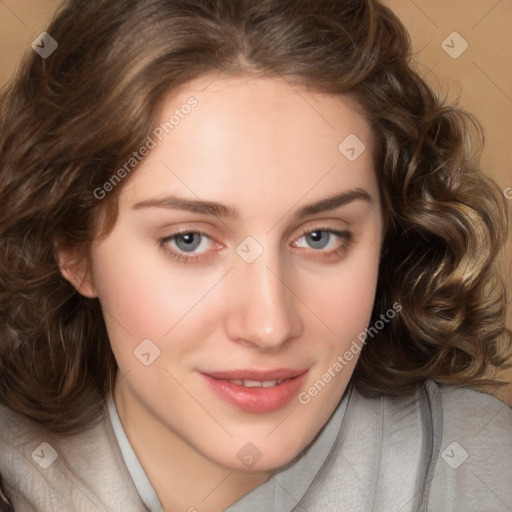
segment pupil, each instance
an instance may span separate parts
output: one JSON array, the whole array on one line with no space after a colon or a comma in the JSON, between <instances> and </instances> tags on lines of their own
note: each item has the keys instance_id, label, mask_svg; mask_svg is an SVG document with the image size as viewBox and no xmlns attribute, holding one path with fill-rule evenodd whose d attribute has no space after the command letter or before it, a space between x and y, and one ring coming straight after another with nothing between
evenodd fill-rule
<instances>
[{"instance_id":1,"label":"pupil","mask_svg":"<svg viewBox=\"0 0 512 512\"><path fill-rule=\"evenodd\" d=\"M198 233L185 233L180 235L176 237L175 242L179 249L185 251L193 251L199 246L201 242L200 237Z\"/></svg>"},{"instance_id":2,"label":"pupil","mask_svg":"<svg viewBox=\"0 0 512 512\"><path fill-rule=\"evenodd\" d=\"M329 238L329 233L324 231L318 230L320 231L313 231L309 233L308 238L311 247L315 249L322 249L328 244Z\"/></svg>"}]
</instances>

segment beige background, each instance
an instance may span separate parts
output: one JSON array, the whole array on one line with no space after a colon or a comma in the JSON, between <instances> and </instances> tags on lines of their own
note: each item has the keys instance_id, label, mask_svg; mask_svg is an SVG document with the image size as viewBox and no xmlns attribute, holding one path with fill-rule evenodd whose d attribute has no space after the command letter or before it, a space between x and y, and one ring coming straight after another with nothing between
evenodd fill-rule
<instances>
[{"instance_id":1,"label":"beige background","mask_svg":"<svg viewBox=\"0 0 512 512\"><path fill-rule=\"evenodd\" d=\"M512 70L512 1L505 0L385 0L405 24L411 36L420 74L440 93L447 96L450 101L457 98L461 106L475 114L484 127L486 138L482 161L485 172L496 180L504 193L511 186L508 203L512 207ZM8 81L23 54L32 51L30 44L46 27L60 0L0 0L0 86ZM510 243L504 258L503 274L512 296L512 243ZM512 404L512 385L509 391L503 391L497 394ZM509 326L512 326L512 309L509 296ZM509 378L512 382L512 371ZM462 52L467 42L467 48Z\"/></svg>"}]
</instances>

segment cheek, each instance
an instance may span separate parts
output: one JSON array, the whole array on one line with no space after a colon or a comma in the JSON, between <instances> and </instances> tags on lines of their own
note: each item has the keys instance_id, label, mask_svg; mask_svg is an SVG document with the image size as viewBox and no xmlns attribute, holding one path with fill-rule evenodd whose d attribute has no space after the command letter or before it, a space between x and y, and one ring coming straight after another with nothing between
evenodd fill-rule
<instances>
[{"instance_id":1,"label":"cheek","mask_svg":"<svg viewBox=\"0 0 512 512\"><path fill-rule=\"evenodd\" d=\"M160 273L153 252L157 253L157 249L151 246L146 247L139 244L123 244L121 240L122 234L110 239L96 249L93 255L93 281L103 308L112 314L117 313L119 322L136 328L142 318L158 318L164 310L163 305L169 303L173 296L172 290L175 283L168 281L165 276Z\"/></svg>"},{"instance_id":2,"label":"cheek","mask_svg":"<svg viewBox=\"0 0 512 512\"><path fill-rule=\"evenodd\" d=\"M341 351L367 327L370 320L374 302L378 276L379 257L380 253L378 247L370 246L368 248L355 252L347 259L346 264L340 267L340 271L332 274L327 285L316 291L311 286L311 293L315 298L315 310L336 335L336 348Z\"/></svg>"},{"instance_id":3,"label":"cheek","mask_svg":"<svg viewBox=\"0 0 512 512\"><path fill-rule=\"evenodd\" d=\"M190 326L190 318L195 318L199 311L205 314L210 312L209 300L202 300L219 279L217 273L186 272L175 264L171 265L164 254L159 252L158 247L141 245L129 248L121 247L119 240L113 238L97 249L93 256L93 279L102 307L111 344L119 364L132 364L133 352L144 339L149 339L162 349L167 346L171 337L168 332L180 330L186 325ZM187 339L186 347L174 344L173 351L193 350L193 344ZM197 325L193 330L197 332Z\"/></svg>"},{"instance_id":4,"label":"cheek","mask_svg":"<svg viewBox=\"0 0 512 512\"><path fill-rule=\"evenodd\" d=\"M148 258L148 251L139 249L135 247L118 251L114 240L97 249L93 259L93 280L102 308L110 340L114 351L131 351L146 338L159 340L171 326L182 310L179 302L183 298L173 291L177 286L177 282L170 282Z\"/></svg>"},{"instance_id":5,"label":"cheek","mask_svg":"<svg viewBox=\"0 0 512 512\"><path fill-rule=\"evenodd\" d=\"M310 339L321 339L320 330L327 333L325 326L329 329L328 335L323 338L323 342L307 345L312 359L317 361L314 372L305 388L297 398L303 413L314 419L306 430L306 435L314 435L319 426L324 424L338 403L350 380L364 345L364 332L370 320L374 301L378 274L379 248L366 244L348 258L338 272L332 273L329 280L324 280L325 287L312 286L313 280L309 284L310 297L314 306L310 308L322 321L322 328L315 320L314 325L319 326L316 331L312 323Z\"/></svg>"}]
</instances>

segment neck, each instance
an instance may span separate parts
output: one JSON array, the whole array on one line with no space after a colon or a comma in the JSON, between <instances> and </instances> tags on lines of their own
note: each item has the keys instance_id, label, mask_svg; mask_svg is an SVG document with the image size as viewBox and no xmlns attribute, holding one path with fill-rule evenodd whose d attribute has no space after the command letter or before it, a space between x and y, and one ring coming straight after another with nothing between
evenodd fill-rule
<instances>
[{"instance_id":1,"label":"neck","mask_svg":"<svg viewBox=\"0 0 512 512\"><path fill-rule=\"evenodd\" d=\"M220 465L202 455L175 432L161 422L132 394L122 387L116 385L114 395L117 409L123 428L130 443L166 512L186 511L219 512L228 507L246 494L266 481L271 474L264 472L254 472L231 469Z\"/></svg>"}]
</instances>

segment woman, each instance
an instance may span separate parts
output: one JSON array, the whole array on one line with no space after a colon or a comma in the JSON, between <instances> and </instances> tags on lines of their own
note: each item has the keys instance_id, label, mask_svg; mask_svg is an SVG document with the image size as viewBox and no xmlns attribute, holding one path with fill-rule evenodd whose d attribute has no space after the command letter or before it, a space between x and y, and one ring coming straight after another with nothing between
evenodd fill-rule
<instances>
[{"instance_id":1,"label":"woman","mask_svg":"<svg viewBox=\"0 0 512 512\"><path fill-rule=\"evenodd\" d=\"M506 233L504 203L478 170L469 153L470 118L453 107L443 106L410 67L408 37L393 13L375 1L324 2L177 0L70 1L65 3L47 31L59 45L50 56L31 55L2 99L0 261L2 447L0 472L15 510L285 511L298 510L506 510L512 506L507 463L512 453L511 411L500 401L471 387L494 384L493 376L511 353L504 325L505 297L494 263Z\"/></svg>"}]
</instances>

